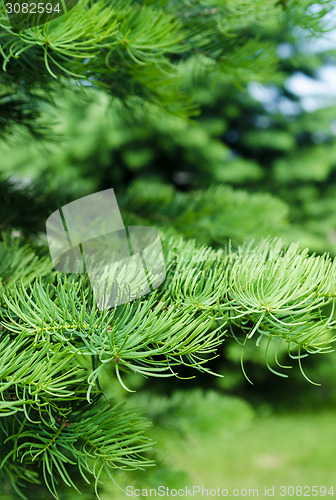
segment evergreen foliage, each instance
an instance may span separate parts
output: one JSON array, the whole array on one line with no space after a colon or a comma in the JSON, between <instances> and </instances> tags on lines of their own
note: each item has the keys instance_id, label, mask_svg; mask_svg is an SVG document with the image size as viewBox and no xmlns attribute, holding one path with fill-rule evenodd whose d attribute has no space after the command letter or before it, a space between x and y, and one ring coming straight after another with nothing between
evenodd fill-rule
<instances>
[{"instance_id":1,"label":"evergreen foliage","mask_svg":"<svg viewBox=\"0 0 336 500\"><path fill-rule=\"evenodd\" d=\"M257 40L250 39L248 31L249 26L259 22L267 11L267 18L274 21L277 16L283 17L282 8L272 1L262 3L256 11L250 3L248 16L246 16L246 2L240 5L206 1L196 2L142 2L134 5L131 1L123 0L91 2L87 0L81 0L76 7L61 17L38 27L31 28L18 33L12 29L2 3L0 23L2 30L0 39L4 85L9 86L14 77L16 82L21 80L25 93L37 85L53 85L53 80L64 76L87 81L90 85L102 87L116 96L124 98L142 98L156 102L167 109L176 112L190 111L190 100L180 87L177 63L181 58L201 56L207 66L223 67L234 74L241 71L243 64L245 73L256 75L269 61L267 47L261 47Z\"/></svg>"},{"instance_id":2,"label":"evergreen foliage","mask_svg":"<svg viewBox=\"0 0 336 500\"><path fill-rule=\"evenodd\" d=\"M144 469L154 464L148 454L152 444L146 433L147 421L110 394L112 384L132 393L132 374L159 379L184 378L184 369L217 376L212 362L224 352L226 344L239 346L243 373L245 352L263 347L264 363L272 373L287 377L282 354L286 350L306 378L301 359L333 350L336 261L327 254L317 255L274 237L280 235L291 241L290 196L283 201L267 193L250 194L222 183L245 186L263 179L271 190L277 180L284 188L302 177L302 157L295 162L299 134L292 134L306 116L287 125L280 113L272 130L249 126L271 117L242 88L251 81L277 81L284 87L285 75L276 71L278 43L302 28L318 34L331 2L323 1L317 14L311 1L180 1L80 0L77 6L62 17L19 33L11 28L3 3L0 7L1 109L0 127L3 138L0 148L4 174L0 187L1 230L5 230L0 243L0 421L2 488L27 499L29 489L61 499L66 487L74 489L93 480L96 494L104 473L114 479L114 470ZM159 228L168 272L165 283L149 295L107 311L98 311L87 276L54 272L42 233L44 220L59 204L112 185L120 190L120 205L126 223L151 224ZM197 412L195 401L201 393L191 397L180 411L183 398L179 393L148 415L155 420L162 410L180 416L185 433L190 425L178 412L195 412L194 419L200 430L209 424ZM324 169L314 170L313 161L307 179L324 181L333 172L333 164L325 160ZM209 405L226 411L226 404L211 393L204 397ZM232 406L233 416L241 410L243 422L251 410L245 404ZM34 180L36 185L20 186L21 173ZM242 119L250 110L254 107L252 121ZM291 173L283 163L289 154ZM307 123L304 134L314 136ZM266 160L259 151L271 151ZM34 141L24 128L38 136ZM313 154L325 152L323 144ZM314 158L308 147L306 157Z\"/></svg>"},{"instance_id":3,"label":"evergreen foliage","mask_svg":"<svg viewBox=\"0 0 336 500\"><path fill-rule=\"evenodd\" d=\"M301 359L309 353L328 352L333 338L333 312L326 312L326 306L334 304L336 264L328 256L314 257L292 245L286 250L278 240L265 241L256 247L244 247L235 252L216 251L206 247L197 248L194 243L170 238L165 244L168 273L165 286L148 296L112 310L98 311L86 278L55 274L52 278L44 260L33 258L30 250L21 248L14 242L2 243L1 333L1 403L3 443L2 469L16 489L26 481L37 483L42 480L36 469L40 470L52 494L57 497L56 486L60 480L72 486L71 469L76 466L84 479L92 473L98 482L102 470L139 467L150 464L141 455L150 445L142 435L144 425L131 414L106 398L100 381L105 373L115 376L125 390L133 390L123 380L124 369L144 376L165 377L179 374L178 366L186 365L208 373L207 363L217 352L225 337L232 337L243 344L264 339L268 342L286 341L291 358L298 359L301 370ZM28 264L26 283L22 279L23 254L40 277L31 282L31 268Z\"/></svg>"}]
</instances>

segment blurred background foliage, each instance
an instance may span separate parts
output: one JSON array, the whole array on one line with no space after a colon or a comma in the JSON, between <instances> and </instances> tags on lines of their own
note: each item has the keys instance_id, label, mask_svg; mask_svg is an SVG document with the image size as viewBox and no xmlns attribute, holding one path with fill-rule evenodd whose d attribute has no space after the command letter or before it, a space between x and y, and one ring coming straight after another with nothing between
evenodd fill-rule
<instances>
[{"instance_id":1,"label":"blurred background foliage","mask_svg":"<svg viewBox=\"0 0 336 500\"><path fill-rule=\"evenodd\" d=\"M250 238L273 234L280 235L290 241L299 241L313 251L336 253L334 182L336 159L336 135L335 104L325 95L325 102L314 110L306 110L299 95L293 91L291 83L296 76L317 79L321 68L332 67L335 62L335 50L308 51L311 33L295 24L293 19L285 25L270 21L265 25L249 24L249 40L266 44L268 53L278 56L278 68L259 85L253 78L255 74L247 71L247 82L240 73L233 79L232 70L228 73L212 68L200 54L182 61L178 67L184 91L199 106L199 115L191 121L171 114L156 104L135 98L130 104L89 87L78 90L68 86L62 92L49 90L54 104L44 103L39 119L48 129L45 137L31 138L21 126L0 144L3 173L20 183L35 181L42 186L42 192L60 192L64 199L112 186L118 186L119 195L129 187L125 209L131 207L138 217L164 219L191 238L196 237L208 244L221 244L231 238L240 243ZM218 189L208 191L205 200L193 190L204 189L215 185ZM229 186L245 190L230 190Z\"/></svg>"},{"instance_id":2,"label":"blurred background foliage","mask_svg":"<svg viewBox=\"0 0 336 500\"><path fill-rule=\"evenodd\" d=\"M285 242L297 241L312 252L336 254L336 102L327 96L310 110L291 84L299 77L317 81L322 68L335 66L336 50L332 48L311 50L312 37L322 37L318 27L328 2L282 2L289 11L285 23L277 23L276 11L266 23L258 23L252 11L245 12L240 2L233 20L245 36L245 43L232 49L236 38L227 37L223 60L213 62L196 49L188 59L178 52L172 57L179 61L177 69L183 92L195 105L192 119L163 108L158 99L145 100L146 92L131 95L126 101L117 92L112 97L104 86L97 88L88 80L80 89L65 80L60 87L48 82L48 98L28 81L14 95L10 72L1 83L0 108L2 112L0 150L1 179L0 186L0 229L19 232L46 254L44 231L45 218L60 205L91 192L114 187L125 224L152 224L168 235L180 235L214 247L238 246L248 240L279 235ZM332 481L333 450L328 443L335 441L334 410L336 404L335 355L309 357L305 364L306 373L322 387L308 384L295 364L288 379L282 378L265 369L265 347L250 347L244 351L245 370L255 385L250 385L240 369L241 345L227 342L223 344L221 357L210 362L210 367L224 378L204 374L194 379L185 367L179 371L181 379L145 379L126 373L126 383L137 390L136 395L127 395L114 381L106 380L110 395L127 400L142 410L153 423L153 434L159 445L153 455L159 465L151 471L115 475L117 482L147 487L165 484L172 488L190 483L213 486L222 481L229 487L258 487L271 479L271 484L303 484L308 476L316 481ZM102 490L102 498L125 498L108 480ZM268 56L253 65L256 48L266 47ZM191 15L184 27L197 36ZM183 17L175 2L166 2L172 11ZM36 490L31 498L46 498L46 491ZM281 347L278 354L280 360L286 362L286 350ZM76 498L76 493L64 491L62 499ZM13 493L3 491L1 499L13 498ZM93 492L87 490L80 498L93 498ZM286 435L286 449L281 446L281 435ZM272 2L264 2L265 16ZM309 16L303 18L303 3ZM191 47L196 43L190 34Z\"/></svg>"}]
</instances>

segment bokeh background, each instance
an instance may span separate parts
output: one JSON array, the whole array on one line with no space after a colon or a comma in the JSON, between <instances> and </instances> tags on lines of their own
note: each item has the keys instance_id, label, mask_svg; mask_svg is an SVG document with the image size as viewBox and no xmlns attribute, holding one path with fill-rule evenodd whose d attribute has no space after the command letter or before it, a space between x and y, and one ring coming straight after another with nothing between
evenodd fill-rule
<instances>
[{"instance_id":1,"label":"bokeh background","mask_svg":"<svg viewBox=\"0 0 336 500\"><path fill-rule=\"evenodd\" d=\"M292 25L250 26L251 39L260 38L274 53L279 60L268 81L261 83L250 78L239 84L224 72L204 75L196 82L187 62L180 68L184 89L199 106L199 114L189 120L161 111L156 105L139 103L125 109L119 100L85 82L79 94L69 85L52 92L52 102L46 100L36 121L40 133L33 134L18 123L0 141L1 189L1 230L13 230L40 245L45 245L44 225L47 216L60 205L90 193L114 187L125 223L149 223L170 234L179 234L215 248L226 247L229 242L236 247L248 241L276 235L286 242L297 242L312 253L336 255L336 50L335 12L323 17L325 32L316 35L307 27ZM163 485L173 488L202 484L205 488L258 488L261 497L265 486L325 486L336 493L335 458L336 355L332 354L310 356L304 363L306 379L295 362L286 379L268 369L263 346L248 349L244 354L245 370L253 385L245 378L240 365L241 345L227 342L223 344L221 356L210 363L212 370L222 376L194 374L182 368L179 379L146 379L130 374L125 375L127 383L137 392L129 394L114 380L106 381L109 394L141 410L152 424L147 432L158 442L152 454L158 465L152 470L116 473L113 478L120 487L154 488ZM102 500L127 498L125 494L107 477L100 488ZM92 489L88 486L78 498L93 499ZM317 3L309 7L317 16L323 7ZM68 492L63 498L77 498L77 492ZM3 500L14 497L4 491L0 496Z\"/></svg>"}]
</instances>

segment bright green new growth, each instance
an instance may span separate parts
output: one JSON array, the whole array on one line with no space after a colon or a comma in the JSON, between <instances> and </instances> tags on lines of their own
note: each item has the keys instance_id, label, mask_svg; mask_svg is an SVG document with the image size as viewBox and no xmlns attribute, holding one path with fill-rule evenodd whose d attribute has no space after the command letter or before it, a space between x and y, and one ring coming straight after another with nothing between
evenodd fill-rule
<instances>
[{"instance_id":1,"label":"bright green new growth","mask_svg":"<svg viewBox=\"0 0 336 500\"><path fill-rule=\"evenodd\" d=\"M110 385L117 384L127 391L133 391L132 373L145 377L183 377L185 367L213 374L213 358L221 355L224 341L232 339L241 345L243 371L243 353L252 347L266 345L266 365L272 372L285 376L286 366L280 366L283 344L304 373L300 361L309 354L329 352L334 335L335 263L328 255L315 256L270 238L255 246L238 247L246 240L279 234L289 226L287 205L267 194L249 194L223 185L187 194L146 180L145 184L132 185L120 204L127 219L152 223L160 229L165 249L167 276L165 283L149 295L113 310L98 311L87 277L53 272L49 258L42 258L18 239L5 236L0 244L0 438L0 464L3 476L23 498L28 484L31 496L42 490L43 497L63 498L64 484L74 488L93 479L97 488L105 473L112 475L115 469L141 469L153 464L147 457L152 442L143 434L147 424L137 415L111 400ZM221 124L215 140L199 125L187 120L204 102L211 102L209 87L231 82L237 86L252 81L268 81L268 75L276 76L276 43L269 44L268 34L294 27L320 31L320 20L332 3L324 0L317 15L310 7L315 1L241 0L138 0L82 0L66 15L47 24L18 33L12 30L2 2L0 9L0 132L7 141L7 125L14 123L13 149L0 148L10 174L20 172L14 161L27 162L27 145L20 140L20 125L26 125L35 133L44 131L35 117L41 115L43 124L55 121L51 144L40 142L32 144L29 176L51 171L55 184L44 185L42 200L1 182L2 228L19 228L27 235L37 234L54 205L63 201L64 190L57 183L64 173L65 196L75 200L76 187L91 192L110 185L121 192L151 162L157 175L157 150L168 154L174 146L173 160L167 160L165 181L172 182L172 168L200 174L205 183L260 179L264 173L259 163L240 159L230 162L230 149L218 140L228 127ZM83 104L69 111L68 120L60 124L57 110L67 108L66 96ZM231 105L231 88L220 85L216 91ZM105 110L111 103L113 128L105 118ZM199 244L225 247L229 239L233 245L227 250L216 250ZM81 136L77 122L90 122ZM120 166L119 156L124 157L128 176ZM54 112L44 104L47 99L56 104ZM228 116L233 117L240 111L233 105ZM182 403L183 395L165 405ZM70 139L57 142L58 133ZM14 153L19 142L23 151ZM45 144L50 154L41 153ZM99 155L97 171L92 170ZM104 90L93 94L92 87Z\"/></svg>"},{"instance_id":2,"label":"bright green new growth","mask_svg":"<svg viewBox=\"0 0 336 500\"><path fill-rule=\"evenodd\" d=\"M248 245L236 251L215 250L176 238L164 239L167 273L166 283L149 295L111 310L98 311L87 277L50 272L46 260L37 259L32 251L7 238L1 245L1 274L4 278L1 288L1 344L0 354L1 432L5 436L1 464L16 489L26 481L38 483L41 479L36 471L39 465L46 484L55 497L59 480L75 487L71 472L75 467L86 481L93 474L97 485L102 471L110 472L116 468L128 469L152 465L143 455L151 443L143 435L144 423L137 417L104 397L104 384L113 373L125 390L133 390L125 385L124 376L128 371L146 376L163 377L178 376L178 366L183 364L199 371L213 373L209 365L212 358L219 355L222 342L230 335L243 344L242 350L247 349L250 342L286 342L291 357L300 359L309 353L328 352L333 339L336 261L327 256L309 256L307 251L299 251L297 246L284 247L279 240L265 240L257 246ZM28 269L34 267L37 280L29 273L25 280L20 279L23 254Z\"/></svg>"}]
</instances>

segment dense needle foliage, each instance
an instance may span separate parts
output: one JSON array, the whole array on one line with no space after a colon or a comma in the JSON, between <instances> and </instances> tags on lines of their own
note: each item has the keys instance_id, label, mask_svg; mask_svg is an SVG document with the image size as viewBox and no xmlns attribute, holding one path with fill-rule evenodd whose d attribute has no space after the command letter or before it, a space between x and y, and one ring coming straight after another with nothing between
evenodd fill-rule
<instances>
[{"instance_id":1,"label":"dense needle foliage","mask_svg":"<svg viewBox=\"0 0 336 500\"><path fill-rule=\"evenodd\" d=\"M239 138L236 153L230 147L230 136L225 133L227 124L238 123L244 106L245 85L252 81L266 82L279 76L277 44L296 29L318 33L330 2L322 2L317 14L311 1L246 0L242 1L190 0L178 1L80 0L77 6L62 17L19 33L11 28L3 2L0 7L0 99L1 165L5 174L0 184L1 231L0 254L0 463L4 490L29 499L29 492L61 498L65 487L76 488L93 480L97 495L99 481L117 469L146 469L153 465L149 451L152 446L146 420L110 395L110 385L119 384L124 391L133 392L132 374L163 379L184 377L184 369L220 377L212 368L212 361L224 353L226 343L237 343L241 351L241 368L245 374L244 355L251 345L262 348L269 371L286 378L285 351L306 377L302 359L311 354L330 352L334 341L336 282L336 261L327 254L313 255L292 241L289 208L285 202L266 192L251 194L222 183L245 185L261 180L266 169L255 150L255 136ZM111 187L115 189L126 224L157 226L162 240L167 272L165 283L147 296L105 312L97 309L87 275L67 275L53 270L43 232L45 219L56 207L96 190ZM288 141L284 132L272 146L283 152ZM211 116L220 103L226 118ZM16 175L23 170L29 181Z\"/></svg>"}]
</instances>

